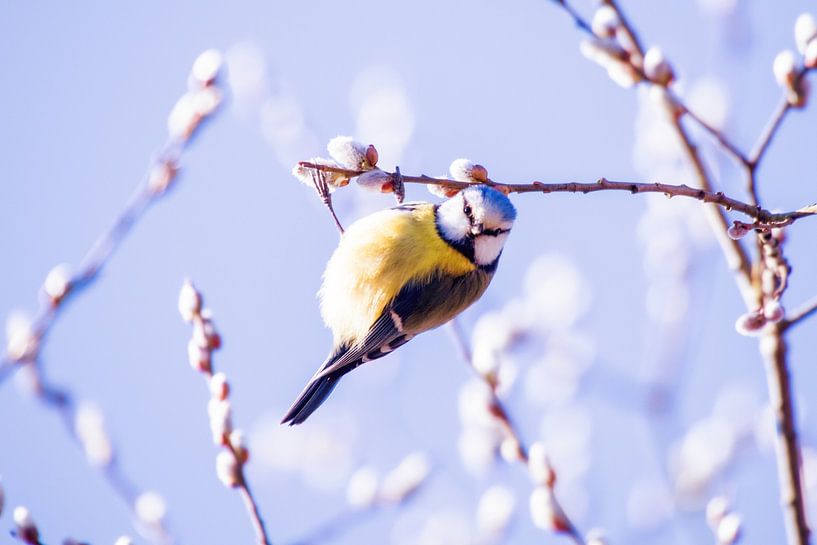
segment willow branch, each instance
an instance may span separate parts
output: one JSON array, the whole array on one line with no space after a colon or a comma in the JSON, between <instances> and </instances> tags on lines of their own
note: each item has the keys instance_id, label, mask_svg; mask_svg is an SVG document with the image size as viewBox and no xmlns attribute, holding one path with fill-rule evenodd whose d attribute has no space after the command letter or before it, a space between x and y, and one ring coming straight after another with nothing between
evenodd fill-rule
<instances>
[{"instance_id":1,"label":"willow branch","mask_svg":"<svg viewBox=\"0 0 817 545\"><path fill-rule=\"evenodd\" d=\"M529 455L527 446L522 439L506 407L496 392L496 383L488 379L474 368L473 361L473 355L465 338L459 322L455 319L448 323L452 338L463 360L476 375L488 385L491 396L490 407L491 413L499 423L507 437L511 437L517 446L519 460L524 464L528 463ZM578 545L585 545L585 538L565 513L557 501L558 508L562 510L565 533Z\"/></svg>"},{"instance_id":2,"label":"willow branch","mask_svg":"<svg viewBox=\"0 0 817 545\"><path fill-rule=\"evenodd\" d=\"M168 123L172 125L168 139L155 157L130 198L111 226L101 234L88 251L75 272L65 279L65 290L57 297L41 294L40 306L32 320L30 345L34 348L22 357L14 357L7 352L0 359L0 383L9 376L17 363L36 361L48 335L68 302L93 285L100 277L101 272L147 210L167 193L178 177L179 164L183 154L206 121L216 112L221 100L221 91L216 79L219 67L216 62L204 81L201 73L192 73L190 81L198 82L199 87L187 92L177 103Z\"/></svg>"},{"instance_id":3,"label":"willow branch","mask_svg":"<svg viewBox=\"0 0 817 545\"><path fill-rule=\"evenodd\" d=\"M34 392L38 399L43 405L56 411L64 427L72 441L85 453L86 447L78 432L77 425L77 412L76 403L72 394L67 390L47 383L43 378L37 362L27 363L33 382ZM135 506L139 493L138 488L122 469L115 454L111 454L110 458L97 465L91 464L97 468L110 487L129 509L135 521L139 519ZM172 543L172 536L161 520L153 527L157 533L157 543Z\"/></svg>"},{"instance_id":4,"label":"willow branch","mask_svg":"<svg viewBox=\"0 0 817 545\"><path fill-rule=\"evenodd\" d=\"M817 296L815 296L787 315L786 319L783 320L781 327L786 330L800 323L806 319L817 313Z\"/></svg>"},{"instance_id":5,"label":"willow branch","mask_svg":"<svg viewBox=\"0 0 817 545\"><path fill-rule=\"evenodd\" d=\"M209 311L202 308L202 295L188 279L183 285L179 298L179 309L184 320L192 324L193 330L188 346L188 355L191 366L202 375L212 395L208 407L211 429L214 441L225 450L217 457L216 472L223 485L238 491L250 519L258 545L271 545L258 505L246 476L245 466L249 457L249 451L243 443L243 433L233 429L231 404L229 400L230 388L224 374L214 375L213 352L221 347L221 337L214 326ZM226 455L227 464L222 465L221 455Z\"/></svg>"},{"instance_id":6,"label":"willow branch","mask_svg":"<svg viewBox=\"0 0 817 545\"><path fill-rule=\"evenodd\" d=\"M786 357L787 345L783 334L784 328L778 325L761 338L761 352L764 358L770 403L774 411L777 433L775 434L781 502L784 515L789 543L803 545L808 544L810 533L805 513L800 469L801 465L799 444L794 415L794 410L791 393L791 379Z\"/></svg>"},{"instance_id":7,"label":"willow branch","mask_svg":"<svg viewBox=\"0 0 817 545\"><path fill-rule=\"evenodd\" d=\"M681 197L692 198L702 202L717 205L725 209L740 212L764 224L788 224L798 219L817 214L817 206L808 206L795 211L780 213L773 213L764 209L727 196L720 192L715 192L685 185L676 185L661 183L652 183L613 181L601 177L597 182L568 182L546 183L537 181L527 184L518 184L489 181L487 184L505 193L580 193L584 194L602 191L621 191L633 194L660 193L668 197ZM436 178L423 175L413 177L402 173L402 182L409 183L435 185L457 189L461 189L474 184L443 178ZM304 161L299 163L300 166L321 171L338 173L353 177L360 175L365 171L353 170ZM728 227L724 219L724 233Z\"/></svg>"},{"instance_id":8,"label":"willow branch","mask_svg":"<svg viewBox=\"0 0 817 545\"><path fill-rule=\"evenodd\" d=\"M350 529L363 523L371 518L383 507L379 504L375 503L365 509L346 510L340 513L311 531L309 534L294 541L289 545L313 545L329 541L335 538Z\"/></svg>"},{"instance_id":9,"label":"willow branch","mask_svg":"<svg viewBox=\"0 0 817 545\"><path fill-rule=\"evenodd\" d=\"M723 149L732 155L734 159L744 166L748 164L749 159L723 132L707 122L693 110L671 89L666 85L662 85L667 91L671 99L679 108L681 113L687 115L721 145ZM605 2L615 9L622 24L622 29L628 39L633 45L636 55L627 59L639 77L636 83L657 84L646 75L642 67L645 50L634 28L616 2L608 0ZM585 19L565 0L554 0L573 20L577 27L594 39L598 38L593 33L590 23Z\"/></svg>"},{"instance_id":10,"label":"willow branch","mask_svg":"<svg viewBox=\"0 0 817 545\"><path fill-rule=\"evenodd\" d=\"M752 170L756 170L760 162L788 112L793 108L786 96L783 95L763 130L757 142L750 153L748 163Z\"/></svg>"},{"instance_id":11,"label":"willow branch","mask_svg":"<svg viewBox=\"0 0 817 545\"><path fill-rule=\"evenodd\" d=\"M806 545L809 541L809 531L806 521L803 495L799 472L800 464L799 447L793 413L792 394L786 358L786 345L783 337L784 325L779 325L762 339L761 348L766 364L770 399L774 406L778 423L776 437L779 480L789 544ZM748 308L757 308L763 297L759 284L752 283L751 262L741 244L725 236L726 219L722 209L707 207L708 217L725 256L733 272L741 294ZM749 157L742 160L747 172L747 187L752 205L758 205L755 170L787 113L792 107L787 102L778 106ZM668 104L667 109L693 168L700 187L705 191L712 191L711 179L697 150L681 122L681 117L672 115L672 106ZM607 1L618 12L619 18L639 53L643 53L635 33L616 3ZM723 145L728 139L717 137L721 134L702 125L718 139L724 149L734 153L736 147ZM792 89L797 90L801 79L808 71L800 69ZM668 83L663 83L663 87L668 89Z\"/></svg>"}]
</instances>

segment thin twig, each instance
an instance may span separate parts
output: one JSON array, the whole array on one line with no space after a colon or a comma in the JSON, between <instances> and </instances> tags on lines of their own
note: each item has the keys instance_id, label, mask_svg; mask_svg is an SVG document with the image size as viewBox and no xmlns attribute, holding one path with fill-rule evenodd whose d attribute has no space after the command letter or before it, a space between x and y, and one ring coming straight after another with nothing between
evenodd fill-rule
<instances>
[{"instance_id":1,"label":"thin twig","mask_svg":"<svg viewBox=\"0 0 817 545\"><path fill-rule=\"evenodd\" d=\"M757 298L751 277L751 261L740 241L731 239L728 234L728 221L723 211L716 207L706 207L705 211L714 235L720 246L729 267L732 272L741 295L747 308L755 308L757 304ZM693 168L698 185L706 192L712 192L712 182L697 148L690 137L680 120L675 120L673 125L682 143L685 152ZM764 219L757 217L755 218L765 223ZM751 207L757 210L762 210L758 207Z\"/></svg>"},{"instance_id":2,"label":"thin twig","mask_svg":"<svg viewBox=\"0 0 817 545\"><path fill-rule=\"evenodd\" d=\"M218 69L217 65L210 79L198 82L199 87L190 91L180 99L179 104L186 99L188 103L195 101L200 109L190 112L185 124L170 134L164 145L153 160L142 179L137 185L135 191L111 226L99 236L83 258L77 270L67 279L65 292L58 298L42 296L40 305L31 323L31 343L37 348L20 361L5 353L0 359L0 384L9 376L17 364L36 360L52 328L64 309L67 301L74 298L100 278L100 273L140 219L144 216L149 207L166 194L178 177L178 166L183 153L205 123L216 112L221 99L221 92L216 79ZM196 95L206 95L207 100L195 100ZM192 75L190 81L197 80Z\"/></svg>"},{"instance_id":3,"label":"thin twig","mask_svg":"<svg viewBox=\"0 0 817 545\"><path fill-rule=\"evenodd\" d=\"M789 544L806 545L809 541L809 531L806 521L803 495L800 480L800 454L793 412L792 395L786 356L786 346L784 337L785 323L775 327L773 332L764 336L761 342L761 351L766 362L769 394L776 412L777 422L777 454L781 495L783 500ZM722 210L707 206L708 217L725 256L733 272L741 294L748 308L756 308L763 298L760 284L752 281L751 261L740 243L727 237L725 232L726 220ZM723 148L742 160L747 173L747 188L752 205L758 205L755 172L759 163L787 113L792 107L786 97L785 103L780 103L760 137L758 143L747 158L743 158L722 134L705 125L701 125L715 136ZM674 116L669 105L668 112L694 170L700 186L705 191L712 191L711 180L696 147L685 130L679 118ZM616 10L627 34L638 51L643 54L637 35L614 1L607 1ZM797 89L807 70L800 69L792 88ZM700 121L694 114L693 120Z\"/></svg>"},{"instance_id":4,"label":"thin twig","mask_svg":"<svg viewBox=\"0 0 817 545\"><path fill-rule=\"evenodd\" d=\"M788 542L792 544L805 545L809 543L809 529L805 513L801 475L801 463L798 436L795 422L790 375L786 356L787 344L783 334L784 328L779 325L761 337L760 346L765 363L770 404L774 410L777 434L775 433L781 503L784 514L788 536Z\"/></svg>"},{"instance_id":5,"label":"thin twig","mask_svg":"<svg viewBox=\"0 0 817 545\"><path fill-rule=\"evenodd\" d=\"M473 355L466 340L458 320L455 319L448 323L451 336L463 360L476 375L488 385L491 396L491 412L500 424L507 437L511 437L517 446L519 460L526 465L529 457L527 445L523 441L506 407L496 392L496 383L489 380L475 369L473 363ZM582 534L577 528L559 505L562 512L565 533L578 545L585 545L585 540Z\"/></svg>"},{"instance_id":6,"label":"thin twig","mask_svg":"<svg viewBox=\"0 0 817 545\"><path fill-rule=\"evenodd\" d=\"M381 504L375 503L364 509L345 510L335 516L314 529L307 535L294 541L289 545L312 545L328 541L352 527L364 522L370 518L380 510Z\"/></svg>"},{"instance_id":7,"label":"thin twig","mask_svg":"<svg viewBox=\"0 0 817 545\"><path fill-rule=\"evenodd\" d=\"M224 485L238 490L250 519L259 545L271 545L257 502L252 492L245 473L245 466L250 453L240 441L235 439L235 434L241 434L232 429L232 417L229 402L230 389L225 377L221 376L220 390L214 390L213 352L221 346L221 335L216 331L208 311L202 308L202 295L188 279L183 285L179 300L179 309L184 320L191 323L193 327L192 337L188 346L190 362L194 369L200 372L212 394L210 410L211 427L216 441L232 459L227 476L220 473L217 461L217 474ZM220 409L213 413L213 403Z\"/></svg>"},{"instance_id":8,"label":"thin twig","mask_svg":"<svg viewBox=\"0 0 817 545\"><path fill-rule=\"evenodd\" d=\"M641 61L643 61L645 50L637 34L624 13L620 8L615 0L606 0L607 4L611 6L616 11L623 30L627 38L632 44ZM635 64L636 67L641 68L640 64Z\"/></svg>"},{"instance_id":9,"label":"thin twig","mask_svg":"<svg viewBox=\"0 0 817 545\"><path fill-rule=\"evenodd\" d=\"M672 92L672 97L675 101L681 107L682 111L714 138L721 147L730 154L742 165L746 165L750 162L746 156L723 132L707 122L682 102L676 94Z\"/></svg>"},{"instance_id":10,"label":"thin twig","mask_svg":"<svg viewBox=\"0 0 817 545\"><path fill-rule=\"evenodd\" d=\"M659 183L627 182L609 180L604 177L595 182L568 182L546 183L536 181L529 184L518 184L489 181L488 185L506 193L556 193L563 192L587 194L602 191L624 191L632 194L653 193L661 193L669 197L677 196L691 198L742 213L761 222L770 224L787 223L808 216L817 215L817 207L805 207L799 210L782 213L774 213L727 196L722 193L688 186ZM430 185L438 185L457 189L461 189L474 184L448 179L423 176L409 176L402 173L402 182ZM303 161L300 166L321 171L340 173L353 177L360 175L363 171L353 170ZM724 221L724 234L729 225Z\"/></svg>"},{"instance_id":11,"label":"thin twig","mask_svg":"<svg viewBox=\"0 0 817 545\"><path fill-rule=\"evenodd\" d=\"M795 326L816 313L817 313L817 296L815 296L798 307L793 311L783 320L781 327L786 331L790 328Z\"/></svg>"},{"instance_id":12,"label":"thin twig","mask_svg":"<svg viewBox=\"0 0 817 545\"><path fill-rule=\"evenodd\" d=\"M77 426L77 409L73 396L68 390L49 384L43 379L38 362L31 362L26 364L31 374L35 395L46 406L55 410L58 414L63 425L69 436L78 447L84 452L85 446L78 433ZM113 452L109 459L97 467L111 488L130 510L135 520L139 519L135 507L136 501L139 495L138 488L122 469L116 456ZM162 543L172 543L173 538L161 520L155 525L151 527L157 531L157 542Z\"/></svg>"},{"instance_id":13,"label":"thin twig","mask_svg":"<svg viewBox=\"0 0 817 545\"><path fill-rule=\"evenodd\" d=\"M241 496L249 515L259 544L262 545L271 545L267 535L263 520L259 511L257 502L252 494L249 483L246 481L242 468L241 477L241 484L239 487L239 492Z\"/></svg>"},{"instance_id":14,"label":"thin twig","mask_svg":"<svg viewBox=\"0 0 817 545\"><path fill-rule=\"evenodd\" d=\"M767 149L778 130L783 120L792 107L787 97L783 95L760 135L757 142L750 153L748 161L754 171L758 166Z\"/></svg>"},{"instance_id":15,"label":"thin twig","mask_svg":"<svg viewBox=\"0 0 817 545\"><path fill-rule=\"evenodd\" d=\"M723 132L707 122L684 102L670 87L669 82L663 84L651 80L645 73L641 62L645 53L645 50L633 28L616 2L607 1L617 12L622 23L624 33L633 45L640 59L637 64L631 64L636 73L639 77L635 83L640 84L652 84L659 85L667 90L671 99L680 109L681 113L686 114L720 144L724 150L728 152L740 163L744 165L748 163L747 157ZM597 39L589 22L580 16L576 10L566 0L554 0L574 21L577 27L594 39Z\"/></svg>"},{"instance_id":16,"label":"thin twig","mask_svg":"<svg viewBox=\"0 0 817 545\"><path fill-rule=\"evenodd\" d=\"M560 5L567 14L572 18L575 25L586 33L593 34L591 26L569 3L564 0L553 0L556 4Z\"/></svg>"}]
</instances>

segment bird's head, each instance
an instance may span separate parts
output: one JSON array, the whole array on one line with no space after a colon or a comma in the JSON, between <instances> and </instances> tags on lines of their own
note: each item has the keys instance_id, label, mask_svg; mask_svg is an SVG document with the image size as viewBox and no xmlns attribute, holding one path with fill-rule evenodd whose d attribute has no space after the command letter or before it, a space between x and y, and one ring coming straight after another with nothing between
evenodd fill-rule
<instances>
[{"instance_id":1,"label":"bird's head","mask_svg":"<svg viewBox=\"0 0 817 545\"><path fill-rule=\"evenodd\" d=\"M476 185L465 189L439 206L437 216L437 223L442 237L454 246L469 255L477 265L485 266L493 264L499 256L516 217L516 210L506 195L486 185Z\"/></svg>"}]
</instances>

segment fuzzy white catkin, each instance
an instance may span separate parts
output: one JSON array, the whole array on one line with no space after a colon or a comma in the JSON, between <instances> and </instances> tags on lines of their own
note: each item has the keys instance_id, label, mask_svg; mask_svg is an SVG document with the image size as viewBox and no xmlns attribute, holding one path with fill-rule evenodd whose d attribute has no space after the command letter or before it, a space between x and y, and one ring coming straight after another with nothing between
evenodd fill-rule
<instances>
[{"instance_id":1,"label":"fuzzy white catkin","mask_svg":"<svg viewBox=\"0 0 817 545\"><path fill-rule=\"evenodd\" d=\"M132 538L126 535L124 535L117 538L117 539L114 543L114 545L134 545Z\"/></svg>"},{"instance_id":2,"label":"fuzzy white catkin","mask_svg":"<svg viewBox=\"0 0 817 545\"><path fill-rule=\"evenodd\" d=\"M6 336L7 340L6 349L6 356L12 361L21 361L28 360L35 356L38 350L39 346L38 340L34 332L33 324L28 316L20 312L12 312L7 319L6 324Z\"/></svg>"},{"instance_id":3,"label":"fuzzy white catkin","mask_svg":"<svg viewBox=\"0 0 817 545\"><path fill-rule=\"evenodd\" d=\"M617 30L620 26L620 21L616 10L607 4L603 4L595 11L592 20L591 27L594 34L600 38L611 38L615 36Z\"/></svg>"},{"instance_id":4,"label":"fuzzy white catkin","mask_svg":"<svg viewBox=\"0 0 817 545\"><path fill-rule=\"evenodd\" d=\"M723 496L716 496L707 503L706 510L706 519L712 529L716 529L721 521L729 512L729 501Z\"/></svg>"},{"instance_id":5,"label":"fuzzy white catkin","mask_svg":"<svg viewBox=\"0 0 817 545\"><path fill-rule=\"evenodd\" d=\"M232 431L232 422L231 405L229 400L225 400L211 399L208 405L208 409L211 431L214 444L218 445L222 444L225 435L229 435Z\"/></svg>"},{"instance_id":6,"label":"fuzzy white catkin","mask_svg":"<svg viewBox=\"0 0 817 545\"><path fill-rule=\"evenodd\" d=\"M773 64L773 72L776 82L782 87L789 87L793 84L796 68L796 60L793 52L789 50L783 50L775 58Z\"/></svg>"},{"instance_id":7,"label":"fuzzy white catkin","mask_svg":"<svg viewBox=\"0 0 817 545\"><path fill-rule=\"evenodd\" d=\"M764 316L768 321L772 323L776 323L781 321L785 315L785 311L779 301L773 300L766 303L764 307Z\"/></svg>"},{"instance_id":8,"label":"fuzzy white catkin","mask_svg":"<svg viewBox=\"0 0 817 545\"><path fill-rule=\"evenodd\" d=\"M76 411L74 424L76 433L82 445L89 463L94 466L103 467L109 464L113 457L113 447L105 429L103 416L99 408L91 403L83 402Z\"/></svg>"},{"instance_id":9,"label":"fuzzy white catkin","mask_svg":"<svg viewBox=\"0 0 817 545\"><path fill-rule=\"evenodd\" d=\"M194 315L198 314L201 310L202 299L200 294L189 279L184 281L179 293L178 304L178 309L184 321L189 322L193 320Z\"/></svg>"},{"instance_id":10,"label":"fuzzy white catkin","mask_svg":"<svg viewBox=\"0 0 817 545\"><path fill-rule=\"evenodd\" d=\"M337 162L340 166L352 170L372 168L368 165L367 158L367 150L368 146L356 141L351 136L337 136L329 141L327 148L331 158Z\"/></svg>"},{"instance_id":11,"label":"fuzzy white catkin","mask_svg":"<svg viewBox=\"0 0 817 545\"><path fill-rule=\"evenodd\" d=\"M209 349L201 347L199 343L195 339L191 339L188 343L188 360L191 367L197 371L205 371L210 368L211 354Z\"/></svg>"},{"instance_id":12,"label":"fuzzy white catkin","mask_svg":"<svg viewBox=\"0 0 817 545\"><path fill-rule=\"evenodd\" d=\"M225 400L229 395L229 384L226 375L222 372L214 374L210 379L209 384L212 399Z\"/></svg>"},{"instance_id":13,"label":"fuzzy white catkin","mask_svg":"<svg viewBox=\"0 0 817 545\"><path fill-rule=\"evenodd\" d=\"M216 79L223 63L223 56L218 50L212 49L208 49L199 55L194 62L191 72L191 75L198 84L205 85Z\"/></svg>"},{"instance_id":14,"label":"fuzzy white catkin","mask_svg":"<svg viewBox=\"0 0 817 545\"><path fill-rule=\"evenodd\" d=\"M508 435L502 441L500 445L500 454L505 462L510 463L521 461L523 461L520 450L520 443L514 436Z\"/></svg>"},{"instance_id":15,"label":"fuzzy white catkin","mask_svg":"<svg viewBox=\"0 0 817 545\"><path fill-rule=\"evenodd\" d=\"M136 514L140 521L150 526L157 526L161 524L166 514L166 503L162 496L155 492L151 491L147 491L139 495L134 502L134 509Z\"/></svg>"},{"instance_id":16,"label":"fuzzy white catkin","mask_svg":"<svg viewBox=\"0 0 817 545\"><path fill-rule=\"evenodd\" d=\"M804 65L808 68L813 68L817 67L817 38L809 42L806 48L804 55Z\"/></svg>"},{"instance_id":17,"label":"fuzzy white catkin","mask_svg":"<svg viewBox=\"0 0 817 545\"><path fill-rule=\"evenodd\" d=\"M364 189L375 192L384 192L386 188L386 184L391 184L393 181L392 175L378 168L375 168L358 176L357 183Z\"/></svg>"},{"instance_id":18,"label":"fuzzy white catkin","mask_svg":"<svg viewBox=\"0 0 817 545\"><path fill-rule=\"evenodd\" d=\"M383 480L381 491L382 496L386 499L396 503L400 502L413 492L425 481L431 470L431 466L428 456L422 452L415 452L405 457L396 468L387 474Z\"/></svg>"},{"instance_id":19,"label":"fuzzy white catkin","mask_svg":"<svg viewBox=\"0 0 817 545\"><path fill-rule=\"evenodd\" d=\"M586 545L607 545L608 541L602 530L598 529L591 529L587 534L585 541Z\"/></svg>"},{"instance_id":20,"label":"fuzzy white catkin","mask_svg":"<svg viewBox=\"0 0 817 545\"><path fill-rule=\"evenodd\" d=\"M453 160L449 167L449 173L454 180L465 182L479 183L487 181L488 177L487 170L481 165L473 163L471 160L464 158Z\"/></svg>"},{"instance_id":21,"label":"fuzzy white catkin","mask_svg":"<svg viewBox=\"0 0 817 545\"><path fill-rule=\"evenodd\" d=\"M740 536L742 525L742 518L737 513L729 513L719 522L716 533L719 544L726 545L730 545L736 542Z\"/></svg>"},{"instance_id":22,"label":"fuzzy white catkin","mask_svg":"<svg viewBox=\"0 0 817 545\"><path fill-rule=\"evenodd\" d=\"M803 13L796 20L794 28L795 42L800 53L805 55L809 43L817 39L817 22L813 16L809 13Z\"/></svg>"},{"instance_id":23,"label":"fuzzy white catkin","mask_svg":"<svg viewBox=\"0 0 817 545\"><path fill-rule=\"evenodd\" d=\"M674 77L673 71L667 60L666 60L662 51L659 47L651 47L646 53L644 59L644 72L649 79L663 85L669 83Z\"/></svg>"},{"instance_id":24,"label":"fuzzy white catkin","mask_svg":"<svg viewBox=\"0 0 817 545\"><path fill-rule=\"evenodd\" d=\"M515 509L516 503L515 497L513 493L509 488L499 485L494 485L485 491L479 501L477 509L477 523L480 530L490 535L497 536L503 533L509 525Z\"/></svg>"},{"instance_id":25,"label":"fuzzy white catkin","mask_svg":"<svg viewBox=\"0 0 817 545\"><path fill-rule=\"evenodd\" d=\"M347 486L346 496L348 504L355 508L361 509L369 507L374 504L377 498L379 486L379 477L377 472L374 468L368 467L361 467L352 475Z\"/></svg>"},{"instance_id":26,"label":"fuzzy white catkin","mask_svg":"<svg viewBox=\"0 0 817 545\"><path fill-rule=\"evenodd\" d=\"M558 532L563 531L567 528L568 524L563 512L556 502L552 491L545 487L540 486L535 488L530 497L530 510L532 519L535 526L542 529Z\"/></svg>"},{"instance_id":27,"label":"fuzzy white catkin","mask_svg":"<svg viewBox=\"0 0 817 545\"><path fill-rule=\"evenodd\" d=\"M47 275L43 285L44 292L53 300L60 300L66 295L69 289L71 281L71 267L66 264L60 264L53 268Z\"/></svg>"},{"instance_id":28,"label":"fuzzy white catkin","mask_svg":"<svg viewBox=\"0 0 817 545\"><path fill-rule=\"evenodd\" d=\"M300 164L296 164L290 173L301 182L310 187L314 187L314 183L313 175L318 175L313 169L301 166ZM325 171L322 173L330 191L330 192L335 190L348 184L348 179L343 174ZM333 160L319 157L314 157L306 161L314 164L335 167L342 167Z\"/></svg>"},{"instance_id":29,"label":"fuzzy white catkin","mask_svg":"<svg viewBox=\"0 0 817 545\"><path fill-rule=\"evenodd\" d=\"M528 464L529 473L534 481L540 485L547 485L553 476L551 468L548 459L547 450L544 444L538 441L531 444L529 449Z\"/></svg>"},{"instance_id":30,"label":"fuzzy white catkin","mask_svg":"<svg viewBox=\"0 0 817 545\"><path fill-rule=\"evenodd\" d=\"M617 84L624 88L630 88L640 79L638 74L631 65L621 60L621 57L624 53L622 48L614 42L608 40L588 39L580 42L580 51L587 58L607 70L608 76Z\"/></svg>"},{"instance_id":31,"label":"fuzzy white catkin","mask_svg":"<svg viewBox=\"0 0 817 545\"><path fill-rule=\"evenodd\" d=\"M14 510L12 515L13 521L16 526L21 529L27 529L35 527L35 523L31 514L28 508L24 506L17 506Z\"/></svg>"},{"instance_id":32,"label":"fuzzy white catkin","mask_svg":"<svg viewBox=\"0 0 817 545\"><path fill-rule=\"evenodd\" d=\"M239 467L238 462L231 452L223 450L216 456L216 473L218 478L225 487L232 488L236 487L240 484Z\"/></svg>"}]
</instances>

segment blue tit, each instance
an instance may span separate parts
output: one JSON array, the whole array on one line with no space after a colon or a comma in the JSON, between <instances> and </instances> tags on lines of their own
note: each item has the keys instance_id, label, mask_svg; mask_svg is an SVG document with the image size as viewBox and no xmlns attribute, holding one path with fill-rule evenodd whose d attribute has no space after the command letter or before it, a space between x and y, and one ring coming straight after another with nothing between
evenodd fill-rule
<instances>
[{"instance_id":1,"label":"blue tit","mask_svg":"<svg viewBox=\"0 0 817 545\"><path fill-rule=\"evenodd\" d=\"M334 342L332 351L290 408L281 422L292 425L303 423L324 401L342 376L364 363L382 357L407 342L418 334L445 324L481 297L495 273L499 258L516 216L515 208L506 195L485 185L476 185L465 189L440 205L429 203L410 203L366 216L348 227L327 265L319 293L323 321L333 331Z\"/></svg>"}]
</instances>

